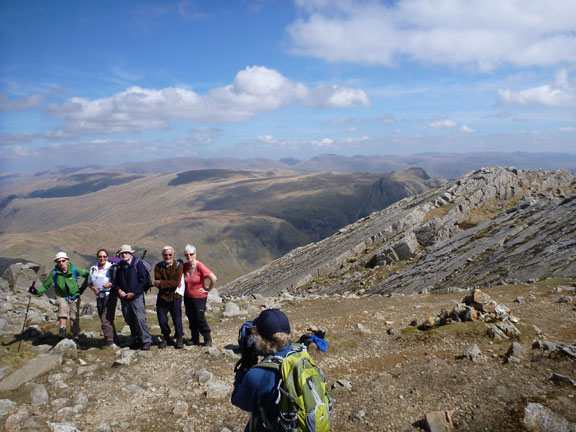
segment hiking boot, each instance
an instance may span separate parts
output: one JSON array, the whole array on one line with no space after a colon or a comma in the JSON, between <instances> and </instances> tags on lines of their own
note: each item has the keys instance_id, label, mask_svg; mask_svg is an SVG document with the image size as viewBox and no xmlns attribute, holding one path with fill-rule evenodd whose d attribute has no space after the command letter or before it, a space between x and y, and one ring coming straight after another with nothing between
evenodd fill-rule
<instances>
[{"instance_id":1,"label":"hiking boot","mask_svg":"<svg viewBox=\"0 0 576 432\"><path fill-rule=\"evenodd\" d=\"M147 343L141 346L141 350L145 351L149 351L151 348L151 344Z\"/></svg>"},{"instance_id":2,"label":"hiking boot","mask_svg":"<svg viewBox=\"0 0 576 432\"><path fill-rule=\"evenodd\" d=\"M176 340L175 345L174 344L175 349L179 349L183 348L183 339L182 337L178 337Z\"/></svg>"},{"instance_id":3,"label":"hiking boot","mask_svg":"<svg viewBox=\"0 0 576 432\"><path fill-rule=\"evenodd\" d=\"M129 345L129 349L134 350L138 350L142 348L142 343L138 341L136 341Z\"/></svg>"},{"instance_id":4,"label":"hiking boot","mask_svg":"<svg viewBox=\"0 0 576 432\"><path fill-rule=\"evenodd\" d=\"M67 337L67 331L66 327L60 327L60 328L58 336L63 339Z\"/></svg>"},{"instance_id":5,"label":"hiking boot","mask_svg":"<svg viewBox=\"0 0 576 432\"><path fill-rule=\"evenodd\" d=\"M174 341L170 336L166 336L165 335L164 340L167 345L174 346Z\"/></svg>"},{"instance_id":6,"label":"hiking boot","mask_svg":"<svg viewBox=\"0 0 576 432\"><path fill-rule=\"evenodd\" d=\"M205 338L203 343L202 346L207 347L211 347L212 345L212 341L210 337L206 337L208 338Z\"/></svg>"},{"instance_id":7,"label":"hiking boot","mask_svg":"<svg viewBox=\"0 0 576 432\"><path fill-rule=\"evenodd\" d=\"M200 345L199 341L197 340L189 339L185 339L184 342L187 346Z\"/></svg>"},{"instance_id":8,"label":"hiking boot","mask_svg":"<svg viewBox=\"0 0 576 432\"><path fill-rule=\"evenodd\" d=\"M158 346L159 349L163 349L167 347L167 343L165 339L163 339L159 341Z\"/></svg>"}]
</instances>

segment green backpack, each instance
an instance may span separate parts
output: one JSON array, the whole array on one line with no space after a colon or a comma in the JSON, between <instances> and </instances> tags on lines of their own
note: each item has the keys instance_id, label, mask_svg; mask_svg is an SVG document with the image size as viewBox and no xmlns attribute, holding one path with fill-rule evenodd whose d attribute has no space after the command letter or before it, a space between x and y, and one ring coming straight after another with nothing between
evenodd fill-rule
<instances>
[{"instance_id":1,"label":"green backpack","mask_svg":"<svg viewBox=\"0 0 576 432\"><path fill-rule=\"evenodd\" d=\"M292 432L329 432L331 416L333 406L331 397L326 391L326 382L322 370L314 363L304 344L293 345L293 349L285 358L280 356L269 356L265 358L255 367L259 367L274 370L279 376L278 388L279 394L277 401L280 408L278 419L265 419L264 423L267 428L274 430Z\"/></svg>"}]
</instances>

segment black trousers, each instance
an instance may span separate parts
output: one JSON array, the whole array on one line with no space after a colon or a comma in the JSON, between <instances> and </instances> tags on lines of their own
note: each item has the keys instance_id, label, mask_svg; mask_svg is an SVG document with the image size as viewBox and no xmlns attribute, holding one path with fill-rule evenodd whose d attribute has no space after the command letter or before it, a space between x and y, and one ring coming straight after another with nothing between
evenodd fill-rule
<instances>
[{"instance_id":1,"label":"black trousers","mask_svg":"<svg viewBox=\"0 0 576 432\"><path fill-rule=\"evenodd\" d=\"M210 333L211 331L206 320L205 313L206 311L207 297L201 298L194 298L184 297L185 311L187 317L189 321L189 327L191 331L191 337L193 341L198 342L199 340L199 334L201 334L205 340L210 338Z\"/></svg>"},{"instance_id":2,"label":"black trousers","mask_svg":"<svg viewBox=\"0 0 576 432\"><path fill-rule=\"evenodd\" d=\"M171 302L167 302L159 296L157 298L156 308L158 321L162 333L165 337L170 336L171 330L169 324L168 313L172 316L175 329L174 337L183 337L182 316L181 305L182 307L182 299L175 299Z\"/></svg>"}]
</instances>

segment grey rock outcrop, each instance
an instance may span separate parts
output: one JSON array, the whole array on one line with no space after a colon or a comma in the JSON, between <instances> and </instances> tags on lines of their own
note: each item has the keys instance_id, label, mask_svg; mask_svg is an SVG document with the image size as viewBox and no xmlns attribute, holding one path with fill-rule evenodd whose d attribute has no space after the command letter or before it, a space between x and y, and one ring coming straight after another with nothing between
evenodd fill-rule
<instances>
[{"instance_id":1,"label":"grey rock outcrop","mask_svg":"<svg viewBox=\"0 0 576 432\"><path fill-rule=\"evenodd\" d=\"M569 171L561 170L555 172L518 170L511 168L489 167L471 173L436 189L417 196L407 198L357 221L324 240L295 249L283 257L220 288L223 295L245 295L255 293L273 297L283 292L329 294L363 289L366 294L411 293L427 289L430 293L456 286L494 285L514 281L540 280L550 276L576 277L574 262L576 255L576 179Z\"/></svg>"},{"instance_id":2,"label":"grey rock outcrop","mask_svg":"<svg viewBox=\"0 0 576 432\"><path fill-rule=\"evenodd\" d=\"M528 403L524 410L524 424L528 431L547 432L553 431L560 432L576 432L576 424L570 422L565 418L543 405L538 403Z\"/></svg>"},{"instance_id":3,"label":"grey rock outcrop","mask_svg":"<svg viewBox=\"0 0 576 432\"><path fill-rule=\"evenodd\" d=\"M21 262L10 265L2 275L2 279L6 280L9 286L14 290L26 290L34 281L38 281L40 268L41 269L40 265L31 262L27 263L19 263Z\"/></svg>"},{"instance_id":4,"label":"grey rock outcrop","mask_svg":"<svg viewBox=\"0 0 576 432\"><path fill-rule=\"evenodd\" d=\"M37 377L43 375L56 367L62 363L62 356L49 354L47 355L41 355L32 359L22 367L5 377L0 382L0 392L14 390Z\"/></svg>"}]
</instances>

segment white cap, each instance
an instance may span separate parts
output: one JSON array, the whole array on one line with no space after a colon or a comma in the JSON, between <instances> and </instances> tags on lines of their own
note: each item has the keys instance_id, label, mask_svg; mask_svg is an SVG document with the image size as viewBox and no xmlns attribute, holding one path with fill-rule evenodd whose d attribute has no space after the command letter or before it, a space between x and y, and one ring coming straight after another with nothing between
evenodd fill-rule
<instances>
[{"instance_id":1,"label":"white cap","mask_svg":"<svg viewBox=\"0 0 576 432\"><path fill-rule=\"evenodd\" d=\"M55 255L54 260L55 261L56 261L60 259L69 259L69 258L66 253L67 252L59 252Z\"/></svg>"}]
</instances>

